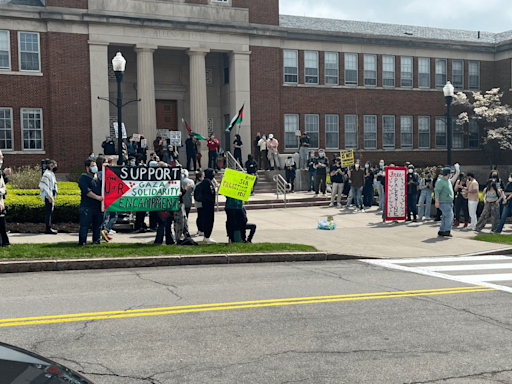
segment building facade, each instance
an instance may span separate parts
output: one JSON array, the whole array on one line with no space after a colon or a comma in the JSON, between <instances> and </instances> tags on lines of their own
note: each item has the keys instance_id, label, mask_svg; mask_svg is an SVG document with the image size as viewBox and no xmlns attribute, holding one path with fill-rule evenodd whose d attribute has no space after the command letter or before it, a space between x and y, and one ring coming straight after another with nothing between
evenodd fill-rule
<instances>
[{"instance_id":1,"label":"building facade","mask_svg":"<svg viewBox=\"0 0 512 384\"><path fill-rule=\"evenodd\" d=\"M142 99L123 108L123 118L128 134L143 133L151 145L158 129L180 130L185 137L182 117L197 132L204 136L215 133L223 148L230 149L234 134L240 132L244 157L253 150L252 143L257 132L274 134L279 141L281 154L298 152L296 130L307 131L312 140L312 148L325 148L328 154L352 147L360 158L374 162L384 157L387 163L409 161L421 166L446 162L446 108L442 88L449 79L459 91L485 91L499 86L505 93L503 102L512 104L511 90L512 31L498 34L279 15L279 0L0 0L0 147L11 165L38 164L42 157L56 158L64 173L77 169L89 152L102 153L101 144L107 135L114 135L112 122L117 121L117 109L100 97L116 100L118 88L110 62L119 50L128 61L123 81L123 101ZM462 164L485 165L490 162L481 149L482 128L477 125L459 126L454 122L452 132L453 160ZM244 122L229 134L224 134L224 127L244 104ZM507 151L499 158L502 164L510 163L512 159Z\"/></svg>"}]
</instances>

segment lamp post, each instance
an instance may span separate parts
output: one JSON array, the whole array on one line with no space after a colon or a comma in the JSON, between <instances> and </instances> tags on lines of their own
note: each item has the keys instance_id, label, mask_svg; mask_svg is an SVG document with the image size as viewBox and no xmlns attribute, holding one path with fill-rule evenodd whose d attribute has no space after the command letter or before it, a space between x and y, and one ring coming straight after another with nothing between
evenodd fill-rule
<instances>
[{"instance_id":1,"label":"lamp post","mask_svg":"<svg viewBox=\"0 0 512 384\"><path fill-rule=\"evenodd\" d=\"M443 91L445 98L447 106L446 125L447 123L447 164L449 167L452 163L451 158L451 138L452 140L451 133L452 126L451 111L450 111L453 95L454 97L454 88L450 81L447 81L446 85L443 87Z\"/></svg>"},{"instance_id":2,"label":"lamp post","mask_svg":"<svg viewBox=\"0 0 512 384\"><path fill-rule=\"evenodd\" d=\"M126 60L119 51L113 59L112 63L117 82L117 99L118 121L118 128L117 126L118 134L118 158L117 165L119 166L123 165L122 152L122 94L121 85L126 65Z\"/></svg>"}]
</instances>

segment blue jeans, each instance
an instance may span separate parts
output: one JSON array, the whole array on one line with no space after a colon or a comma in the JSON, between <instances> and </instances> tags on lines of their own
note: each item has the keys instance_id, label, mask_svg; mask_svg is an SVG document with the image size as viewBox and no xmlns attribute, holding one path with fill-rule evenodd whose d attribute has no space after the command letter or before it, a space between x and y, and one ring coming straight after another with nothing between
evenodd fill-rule
<instances>
[{"instance_id":1,"label":"blue jeans","mask_svg":"<svg viewBox=\"0 0 512 384\"><path fill-rule=\"evenodd\" d=\"M308 191L310 191L314 190L315 186L315 178L316 170L314 169L312 170L308 170L308 182L309 186Z\"/></svg>"},{"instance_id":2,"label":"blue jeans","mask_svg":"<svg viewBox=\"0 0 512 384\"><path fill-rule=\"evenodd\" d=\"M419 204L420 208L419 213L419 217L422 218L424 216L428 218L430 218L431 210L432 197L432 193L430 189L426 190L422 190L420 193Z\"/></svg>"},{"instance_id":3,"label":"blue jeans","mask_svg":"<svg viewBox=\"0 0 512 384\"><path fill-rule=\"evenodd\" d=\"M384 211L385 203L385 187L380 181L376 181L377 188L379 197L379 208L383 209Z\"/></svg>"},{"instance_id":4,"label":"blue jeans","mask_svg":"<svg viewBox=\"0 0 512 384\"><path fill-rule=\"evenodd\" d=\"M103 228L104 229L108 231L112 230L113 226L115 223L117 219L117 212L104 212L104 221L102 226Z\"/></svg>"},{"instance_id":5,"label":"blue jeans","mask_svg":"<svg viewBox=\"0 0 512 384\"><path fill-rule=\"evenodd\" d=\"M501 219L498 226L495 231L497 233L501 233L502 231L507 218L511 212L512 210L512 206L511 208L509 204L505 204L507 205L504 205L502 214L501 215Z\"/></svg>"},{"instance_id":6,"label":"blue jeans","mask_svg":"<svg viewBox=\"0 0 512 384\"><path fill-rule=\"evenodd\" d=\"M357 208L363 208L362 197L362 190L359 188L355 187L351 187L351 189L352 195L355 201L355 204Z\"/></svg>"},{"instance_id":7,"label":"blue jeans","mask_svg":"<svg viewBox=\"0 0 512 384\"><path fill-rule=\"evenodd\" d=\"M453 224L453 219L454 215L453 210L453 203L440 203L440 209L442 213L442 217L440 229L439 231L442 232L450 232Z\"/></svg>"},{"instance_id":8,"label":"blue jeans","mask_svg":"<svg viewBox=\"0 0 512 384\"><path fill-rule=\"evenodd\" d=\"M305 146L301 146L299 151L300 155L300 169L306 169L307 167L308 155L309 151L309 147Z\"/></svg>"},{"instance_id":9,"label":"blue jeans","mask_svg":"<svg viewBox=\"0 0 512 384\"><path fill-rule=\"evenodd\" d=\"M93 243L97 244L101 243L100 242L101 227L103 222L103 214L100 208L79 207L79 245L84 245L87 241L87 236L89 228L92 225Z\"/></svg>"}]
</instances>

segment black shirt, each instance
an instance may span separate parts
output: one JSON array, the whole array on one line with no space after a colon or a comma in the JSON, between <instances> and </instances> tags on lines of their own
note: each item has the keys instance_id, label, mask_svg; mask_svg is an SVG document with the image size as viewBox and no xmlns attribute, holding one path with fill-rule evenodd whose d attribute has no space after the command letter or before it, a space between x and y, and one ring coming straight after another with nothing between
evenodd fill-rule
<instances>
[{"instance_id":1,"label":"black shirt","mask_svg":"<svg viewBox=\"0 0 512 384\"><path fill-rule=\"evenodd\" d=\"M101 196L101 186L102 184L100 179L94 177L88 173L84 173L79 177L78 184L81 191L81 201L80 206L86 208L90 208L101 209L101 202L92 198L87 196L88 193L92 191L94 193L99 196Z\"/></svg>"},{"instance_id":2,"label":"black shirt","mask_svg":"<svg viewBox=\"0 0 512 384\"><path fill-rule=\"evenodd\" d=\"M112 141L105 141L102 144L103 149L104 147L104 154L107 155L116 155L115 147L115 143Z\"/></svg>"},{"instance_id":3,"label":"black shirt","mask_svg":"<svg viewBox=\"0 0 512 384\"><path fill-rule=\"evenodd\" d=\"M192 155L197 154L197 146L193 139L191 138L189 138L185 141L186 151L189 155Z\"/></svg>"},{"instance_id":4,"label":"black shirt","mask_svg":"<svg viewBox=\"0 0 512 384\"><path fill-rule=\"evenodd\" d=\"M307 136L304 136L300 137L300 146L303 147L303 146L305 147L309 147L310 142L310 138ZM307 144L309 145L304 145Z\"/></svg>"},{"instance_id":5,"label":"black shirt","mask_svg":"<svg viewBox=\"0 0 512 384\"><path fill-rule=\"evenodd\" d=\"M329 162L327 158L325 156L323 157L318 157L316 160L317 167L316 169L316 173L319 175L325 175L327 170L327 167L318 167L318 164L324 164L327 166L329 166Z\"/></svg>"},{"instance_id":6,"label":"black shirt","mask_svg":"<svg viewBox=\"0 0 512 384\"><path fill-rule=\"evenodd\" d=\"M334 183L344 183L344 179L342 174L338 173L333 176L331 176L331 182ZM340 168L342 172L345 172L342 166L333 165L330 169L330 172L336 171Z\"/></svg>"},{"instance_id":7,"label":"black shirt","mask_svg":"<svg viewBox=\"0 0 512 384\"><path fill-rule=\"evenodd\" d=\"M248 174L254 175L256 174L258 169L258 165L256 161L253 159L254 160L250 160L246 161L245 166L246 169Z\"/></svg>"},{"instance_id":8,"label":"black shirt","mask_svg":"<svg viewBox=\"0 0 512 384\"><path fill-rule=\"evenodd\" d=\"M506 186L504 192L511 193L512 193L512 183L509 182ZM507 205L508 203L509 207L512 207L512 198L509 201L508 199Z\"/></svg>"}]
</instances>

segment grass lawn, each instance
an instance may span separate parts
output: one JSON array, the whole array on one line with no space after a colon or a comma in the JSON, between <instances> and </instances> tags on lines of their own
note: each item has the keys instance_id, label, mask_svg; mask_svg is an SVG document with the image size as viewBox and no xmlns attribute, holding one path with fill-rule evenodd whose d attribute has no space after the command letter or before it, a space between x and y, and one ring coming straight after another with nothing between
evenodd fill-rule
<instances>
[{"instance_id":1,"label":"grass lawn","mask_svg":"<svg viewBox=\"0 0 512 384\"><path fill-rule=\"evenodd\" d=\"M79 248L76 243L58 243L56 244L16 244L0 249L0 261L14 260L47 259L59 259L109 257L153 256L176 255L215 254L240 253L283 252L295 251L304 252L313 252L318 251L314 247L305 245L281 243L266 243L200 244L196 246L157 245L136 243L104 243L100 245L87 245Z\"/></svg>"},{"instance_id":2,"label":"grass lawn","mask_svg":"<svg viewBox=\"0 0 512 384\"><path fill-rule=\"evenodd\" d=\"M474 239L476 240L489 242L496 243L507 244L512 245L512 235L490 234L480 234L473 238Z\"/></svg>"}]
</instances>

